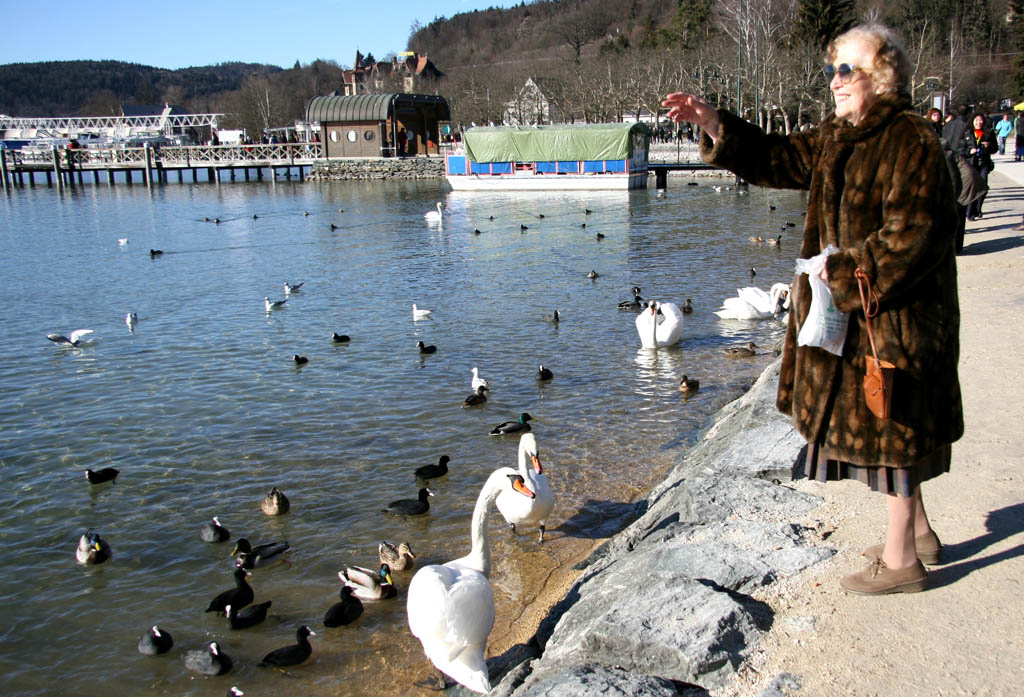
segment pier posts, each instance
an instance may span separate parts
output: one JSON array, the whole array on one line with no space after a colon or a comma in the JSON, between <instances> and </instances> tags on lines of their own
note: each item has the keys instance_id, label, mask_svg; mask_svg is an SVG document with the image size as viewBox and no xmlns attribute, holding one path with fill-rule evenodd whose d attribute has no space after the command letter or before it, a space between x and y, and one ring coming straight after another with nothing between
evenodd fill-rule
<instances>
[{"instance_id":1,"label":"pier posts","mask_svg":"<svg viewBox=\"0 0 1024 697\"><path fill-rule=\"evenodd\" d=\"M149 144L146 142L144 149L145 161L143 175L147 188L151 188L152 184L152 173L151 169L152 165L152 151Z\"/></svg>"},{"instance_id":2,"label":"pier posts","mask_svg":"<svg viewBox=\"0 0 1024 697\"><path fill-rule=\"evenodd\" d=\"M6 155L6 149L0 149L0 180L2 180L2 190L6 193L8 189L8 171Z\"/></svg>"},{"instance_id":3,"label":"pier posts","mask_svg":"<svg viewBox=\"0 0 1024 697\"><path fill-rule=\"evenodd\" d=\"M60 187L63 183L61 176L58 147L54 144L51 149L53 167L53 171L58 187Z\"/></svg>"}]
</instances>

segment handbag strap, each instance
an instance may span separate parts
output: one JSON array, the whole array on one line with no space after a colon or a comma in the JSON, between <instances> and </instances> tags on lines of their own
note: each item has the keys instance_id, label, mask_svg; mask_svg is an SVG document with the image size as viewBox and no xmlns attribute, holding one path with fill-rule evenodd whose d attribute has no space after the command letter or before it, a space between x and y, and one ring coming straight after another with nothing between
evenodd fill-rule
<instances>
[{"instance_id":1,"label":"handbag strap","mask_svg":"<svg viewBox=\"0 0 1024 697\"><path fill-rule=\"evenodd\" d=\"M871 283L870 278L859 268L855 270L854 275L857 279L858 283L860 296L865 317L865 323L873 355L877 363L878 356L875 342L871 328L871 324L870 319L878 314L878 300Z\"/></svg>"}]
</instances>

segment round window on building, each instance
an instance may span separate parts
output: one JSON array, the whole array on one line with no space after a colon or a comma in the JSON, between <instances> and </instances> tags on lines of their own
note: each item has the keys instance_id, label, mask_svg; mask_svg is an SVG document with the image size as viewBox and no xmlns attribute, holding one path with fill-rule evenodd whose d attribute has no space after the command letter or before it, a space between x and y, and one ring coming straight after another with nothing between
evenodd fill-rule
<instances>
[{"instance_id":1,"label":"round window on building","mask_svg":"<svg viewBox=\"0 0 1024 697\"><path fill-rule=\"evenodd\" d=\"M369 142L372 142L375 138L375 134L373 130L365 130L364 133L364 139Z\"/></svg>"},{"instance_id":2,"label":"round window on building","mask_svg":"<svg viewBox=\"0 0 1024 697\"><path fill-rule=\"evenodd\" d=\"M337 143L339 140L339 132L335 130L331 131L329 136L331 141L332 142Z\"/></svg>"},{"instance_id":3,"label":"round window on building","mask_svg":"<svg viewBox=\"0 0 1024 697\"><path fill-rule=\"evenodd\" d=\"M354 130L349 130L346 134L347 140L351 143L355 143L358 138L358 133Z\"/></svg>"}]
</instances>

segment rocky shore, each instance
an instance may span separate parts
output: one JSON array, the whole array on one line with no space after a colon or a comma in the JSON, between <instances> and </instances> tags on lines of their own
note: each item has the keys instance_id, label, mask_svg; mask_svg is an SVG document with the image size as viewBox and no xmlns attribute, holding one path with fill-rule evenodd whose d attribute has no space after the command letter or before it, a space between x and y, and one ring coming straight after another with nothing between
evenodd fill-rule
<instances>
[{"instance_id":1,"label":"rocky shore","mask_svg":"<svg viewBox=\"0 0 1024 697\"><path fill-rule=\"evenodd\" d=\"M774 405L779 361L774 362L745 395L721 409L698 443L683 455L664 480L638 507L637 520L594 552L582 565L581 577L541 624L534 639L490 661L495 695L525 697L548 695L704 695L730 678L752 648L773 625L773 612L753 594L834 555L817 530L790 523L821 503L821 499L786 486L804 442Z\"/></svg>"}]
</instances>

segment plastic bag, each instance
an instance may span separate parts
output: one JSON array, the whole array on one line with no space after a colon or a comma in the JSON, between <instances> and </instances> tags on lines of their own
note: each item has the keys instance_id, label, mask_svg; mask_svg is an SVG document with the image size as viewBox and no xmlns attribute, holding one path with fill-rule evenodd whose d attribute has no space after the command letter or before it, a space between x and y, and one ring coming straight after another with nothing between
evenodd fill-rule
<instances>
[{"instance_id":1,"label":"plastic bag","mask_svg":"<svg viewBox=\"0 0 1024 697\"><path fill-rule=\"evenodd\" d=\"M826 257L840 250L830 244L823 252L809 259L796 259L796 272L808 274L812 295L811 305L807 316L797 336L797 345L802 346L812 346L819 347L836 355L842 355L848 326L849 314L838 311L833 304L831 292L826 282L821 279L819 275L824 268Z\"/></svg>"}]
</instances>

